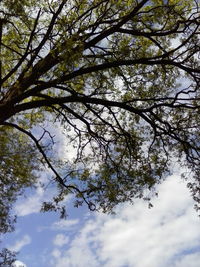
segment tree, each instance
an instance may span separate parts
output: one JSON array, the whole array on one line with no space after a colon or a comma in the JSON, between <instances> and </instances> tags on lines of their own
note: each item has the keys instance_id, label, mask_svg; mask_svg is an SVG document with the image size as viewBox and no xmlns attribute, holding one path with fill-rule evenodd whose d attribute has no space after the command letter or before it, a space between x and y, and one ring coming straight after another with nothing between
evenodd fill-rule
<instances>
[{"instance_id":1,"label":"tree","mask_svg":"<svg viewBox=\"0 0 200 267\"><path fill-rule=\"evenodd\" d=\"M0 233L4 233L9 232L13 230L13 224L15 220L10 214L12 206L18 196L23 193L23 191L26 187L30 187L34 185L37 180L37 176L36 171L39 171L39 163L37 159L37 154L34 147L31 147L29 141L27 137L20 134L14 129L8 129L5 127L0 129L0 142L1 146L0 155L0 189L1 187L0 196Z\"/></svg>"},{"instance_id":2,"label":"tree","mask_svg":"<svg viewBox=\"0 0 200 267\"><path fill-rule=\"evenodd\" d=\"M34 147L30 145L29 139L18 132L14 129L6 127L2 127L0 130L0 148L1 146L0 155L0 217L0 235L10 232L14 231L14 225L16 221L16 217L12 211L12 207L18 196L22 194L25 188L34 186L37 181L37 174L36 172L40 170L39 165L38 157ZM0 251L0 266L6 267L7 266L11 266L15 259L16 253L12 252L5 248Z\"/></svg>"},{"instance_id":3,"label":"tree","mask_svg":"<svg viewBox=\"0 0 200 267\"><path fill-rule=\"evenodd\" d=\"M0 14L0 51L1 55L0 74L1 85L0 98L0 124L3 129L12 128L29 137L53 173L52 179L58 184L58 196L54 199L54 203L44 203L44 209L51 209L62 200L65 195L74 192L77 199L76 206L86 202L90 209L100 208L108 212L117 204L126 201L130 201L135 197L143 197L146 189L153 189L156 184L162 181L170 169L172 161L177 160L182 166L186 166L193 172L194 180L188 184L198 205L199 197L200 140L199 91L200 72L199 55L200 50L199 31L200 24L198 0L127 0L123 1L103 0L83 0L37 1L33 0L11 1L2 0ZM44 133L49 133L49 140L53 142L53 138L50 132L54 124L59 125L66 138L66 147L71 144L76 152L75 158L63 160L63 164L54 164L55 159L50 151L46 151L47 134L39 137L35 134L38 126L44 126ZM46 119L53 121L50 129L45 128Z\"/></svg>"},{"instance_id":4,"label":"tree","mask_svg":"<svg viewBox=\"0 0 200 267\"><path fill-rule=\"evenodd\" d=\"M13 262L14 263L16 259L15 255L16 257L15 253L12 252L7 249L2 249L4 250L0 251L0 266L3 267L8 267L13 266Z\"/></svg>"},{"instance_id":5,"label":"tree","mask_svg":"<svg viewBox=\"0 0 200 267\"><path fill-rule=\"evenodd\" d=\"M0 128L0 189L0 235L10 232L14 231L14 225L16 221L16 217L13 213L12 208L14 203L19 195L23 194L25 188L34 186L37 181L37 174L36 172L40 170L39 165L38 157L34 147L30 145L30 143L27 137L22 135L14 129L10 128L3 126L5 127ZM4 267L8 266L12 266L16 259L16 253L5 248L0 251L0 266Z\"/></svg>"}]
</instances>

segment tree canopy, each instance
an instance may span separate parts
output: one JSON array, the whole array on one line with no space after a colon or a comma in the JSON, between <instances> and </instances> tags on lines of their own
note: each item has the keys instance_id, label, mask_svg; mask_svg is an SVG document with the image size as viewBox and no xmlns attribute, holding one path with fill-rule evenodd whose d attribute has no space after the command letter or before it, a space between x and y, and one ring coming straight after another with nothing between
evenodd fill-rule
<instances>
[{"instance_id":1,"label":"tree canopy","mask_svg":"<svg viewBox=\"0 0 200 267\"><path fill-rule=\"evenodd\" d=\"M10 129L29 138L36 149L52 172L52 181L57 182L58 194L53 203L44 203L43 209L51 209L63 199L66 194L74 193L76 197L75 205L81 205L84 201L90 209L101 209L109 212L116 204L144 196L145 190L153 190L155 185L161 182L169 171L174 161L190 169L194 179L188 183L198 207L200 188L199 180L200 160L200 93L199 89L200 75L200 44L199 35L200 21L198 1L194 0L67 0L27 0L15 1L0 0L0 128L3 138L9 134ZM54 127L65 135L65 147L62 147L63 158L56 158L56 151L47 148L47 144L55 142L51 131ZM10 166L10 161L15 161L16 166L28 167L23 176L28 177L32 167L28 158L14 155L8 157L0 166ZM73 149L73 157L65 158L65 149ZM20 147L22 156L28 150L24 140ZM8 177L6 173L7 169L1 175L6 183ZM16 136L11 136L11 141L15 148ZM43 134L39 136L37 130L43 126ZM47 127L47 121L51 121L51 127ZM11 175L16 178L16 173L12 171ZM0 155L4 146L2 140ZM9 145L8 151L14 147Z\"/></svg>"}]
</instances>

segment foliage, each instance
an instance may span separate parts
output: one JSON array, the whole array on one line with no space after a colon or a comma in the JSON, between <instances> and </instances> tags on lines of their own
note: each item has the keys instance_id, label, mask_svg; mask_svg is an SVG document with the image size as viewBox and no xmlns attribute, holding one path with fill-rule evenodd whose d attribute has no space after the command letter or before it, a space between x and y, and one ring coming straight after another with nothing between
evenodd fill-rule
<instances>
[{"instance_id":1,"label":"foliage","mask_svg":"<svg viewBox=\"0 0 200 267\"><path fill-rule=\"evenodd\" d=\"M7 249L2 249L4 250L0 251L0 266L3 267L9 267L13 266L12 264L14 263L16 259L15 256L16 256L15 253L12 252Z\"/></svg>"},{"instance_id":2,"label":"foliage","mask_svg":"<svg viewBox=\"0 0 200 267\"><path fill-rule=\"evenodd\" d=\"M10 213L12 205L16 199L18 195L22 193L24 188L32 186L36 181L36 170L38 170L38 164L35 158L36 156L35 148L30 146L30 143L27 137L20 134L11 128L5 127L0 127L0 143L1 147L0 154L0 185L1 189L0 194L0 233L5 233L13 230L13 222L15 219L12 220Z\"/></svg>"},{"instance_id":3,"label":"foliage","mask_svg":"<svg viewBox=\"0 0 200 267\"><path fill-rule=\"evenodd\" d=\"M75 193L77 206L86 201L90 209L100 208L109 212L116 204L126 201L130 201L135 197L144 197L145 190L153 189L155 185L164 179L174 160L191 169L195 179L189 186L198 205L199 201L199 165L200 147L199 84L200 78L199 53L200 49L199 34L199 9L198 2L194 0L127 0L123 1L103 0L43 0L38 2L33 0L13 1L2 0L0 12L0 48L1 58L0 125L11 127L28 136L35 145L53 174L52 180L58 183L58 196L54 200L55 205L62 201L65 195L71 192ZM52 153L45 151L46 138L35 136L35 130L39 125L45 127L49 117L66 137L63 155L68 147L73 151L74 157L63 158L63 166L53 165ZM45 203L44 210L54 208L54 203ZM49 132L50 141L54 140ZM21 165L25 164L23 159Z\"/></svg>"},{"instance_id":4,"label":"foliage","mask_svg":"<svg viewBox=\"0 0 200 267\"><path fill-rule=\"evenodd\" d=\"M0 235L10 232L14 230L14 224L16 221L16 216L13 214L12 207L18 196L22 194L25 188L33 186L37 180L36 170L40 171L39 170L39 163L37 160L37 151L35 151L35 147L30 145L29 139L10 127L1 126L0 131L0 148L1 146L0 155L0 217ZM11 266L11 263L14 262L15 257L15 253L10 251L7 249L2 249L0 252L0 266Z\"/></svg>"}]
</instances>

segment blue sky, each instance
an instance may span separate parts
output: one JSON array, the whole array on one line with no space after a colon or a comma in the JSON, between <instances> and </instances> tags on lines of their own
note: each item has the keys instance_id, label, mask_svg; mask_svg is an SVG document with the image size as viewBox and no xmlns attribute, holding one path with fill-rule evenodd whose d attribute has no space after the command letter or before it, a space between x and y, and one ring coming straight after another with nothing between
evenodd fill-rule
<instances>
[{"instance_id":1,"label":"blue sky","mask_svg":"<svg viewBox=\"0 0 200 267\"><path fill-rule=\"evenodd\" d=\"M71 197L65 200L68 210L69 217L65 220L60 220L58 214L54 213L46 213L44 214L39 212L41 202L55 193L52 187L46 192L40 188L35 191L28 193L26 198L22 198L17 202L14 210L18 215L18 222L16 226L16 231L4 237L3 244L14 250L20 250L16 264L18 266L23 263L28 267L101 267L99 266L111 267L198 267L200 260L200 235L199 218L193 208L193 202L185 183L180 179L180 175L177 173L168 177L165 182L158 186L159 196L152 200L154 207L149 210L145 201L139 200L135 201L134 205L125 204L117 207L116 211L116 215L107 215L99 213L91 213L84 207L78 209L73 207Z\"/></svg>"}]
</instances>

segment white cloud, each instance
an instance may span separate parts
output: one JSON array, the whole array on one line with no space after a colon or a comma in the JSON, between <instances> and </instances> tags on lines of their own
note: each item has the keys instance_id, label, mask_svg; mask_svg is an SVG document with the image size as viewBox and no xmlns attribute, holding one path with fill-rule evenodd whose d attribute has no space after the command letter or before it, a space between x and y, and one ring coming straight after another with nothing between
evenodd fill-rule
<instances>
[{"instance_id":1,"label":"white cloud","mask_svg":"<svg viewBox=\"0 0 200 267\"><path fill-rule=\"evenodd\" d=\"M61 256L61 251L60 253L59 249L54 249L51 254L53 257L58 258Z\"/></svg>"},{"instance_id":2,"label":"white cloud","mask_svg":"<svg viewBox=\"0 0 200 267\"><path fill-rule=\"evenodd\" d=\"M54 245L61 247L69 242L69 237L65 235L61 234L57 234L54 239L53 242Z\"/></svg>"},{"instance_id":3,"label":"white cloud","mask_svg":"<svg viewBox=\"0 0 200 267\"><path fill-rule=\"evenodd\" d=\"M200 263L200 253L195 253L198 247L200 251L200 234L199 219L193 208L193 202L185 184L175 176L171 176L164 183L159 186L159 197L153 199L154 208L148 210L146 204L140 200L136 202L134 206L128 205L123 205L117 209L117 215L111 216L101 214L97 214L94 219L88 220L72 241L68 250L62 253L60 257L55 259L53 266L60 267L70 266L71 267L86 267L100 266L109 267L165 267L169 266L178 267L186 266L197 267L196 262Z\"/></svg>"},{"instance_id":4,"label":"white cloud","mask_svg":"<svg viewBox=\"0 0 200 267\"><path fill-rule=\"evenodd\" d=\"M71 219L73 220L66 219L62 219L60 220L55 222L50 226L39 226L37 229L38 232L40 232L44 230L63 231L70 231L75 227L76 227L79 222L79 219Z\"/></svg>"},{"instance_id":5,"label":"white cloud","mask_svg":"<svg viewBox=\"0 0 200 267\"><path fill-rule=\"evenodd\" d=\"M13 267L27 267L27 265L22 262L17 260L17 261L14 262Z\"/></svg>"},{"instance_id":6,"label":"white cloud","mask_svg":"<svg viewBox=\"0 0 200 267\"><path fill-rule=\"evenodd\" d=\"M60 220L56 222L53 223L51 227L52 230L67 230L72 228L70 227L76 226L74 225L78 224L79 220L78 219L68 220L63 219L61 220Z\"/></svg>"},{"instance_id":7,"label":"white cloud","mask_svg":"<svg viewBox=\"0 0 200 267\"><path fill-rule=\"evenodd\" d=\"M41 208L41 205L44 200L44 193L45 195L44 189L43 189L40 187L39 186L36 190L35 194L34 194L30 196L25 199L20 199L22 200L18 201L14 209L14 212L19 216L25 216L30 214L39 212Z\"/></svg>"},{"instance_id":8,"label":"white cloud","mask_svg":"<svg viewBox=\"0 0 200 267\"><path fill-rule=\"evenodd\" d=\"M29 195L28 197L20 197L22 198L18 200L14 208L14 213L18 216L24 216L29 215L35 213L39 213L43 202L46 201L46 202L51 201L56 194L56 187L52 188L48 188L44 189L43 187L39 186L38 186L34 193ZM71 195L69 195L65 197L65 198L62 202L62 204L67 204L67 202L71 199Z\"/></svg>"},{"instance_id":9,"label":"white cloud","mask_svg":"<svg viewBox=\"0 0 200 267\"><path fill-rule=\"evenodd\" d=\"M90 247L90 236L86 234L93 233L91 232L93 228L91 224L89 224L86 231L86 229L84 229L84 234L82 234L73 240L72 245L69 250L65 253L60 255L60 257L55 259L52 263L52 266L57 267L67 267L65 266L74 267L84 267L86 266L91 267L95 266L96 267L100 266L97 261L96 256L94 252Z\"/></svg>"},{"instance_id":10,"label":"white cloud","mask_svg":"<svg viewBox=\"0 0 200 267\"><path fill-rule=\"evenodd\" d=\"M15 244L9 247L10 250L15 251L17 252L21 250L22 248L23 247L31 243L31 239L29 235L24 235L23 238L15 242Z\"/></svg>"}]
</instances>

